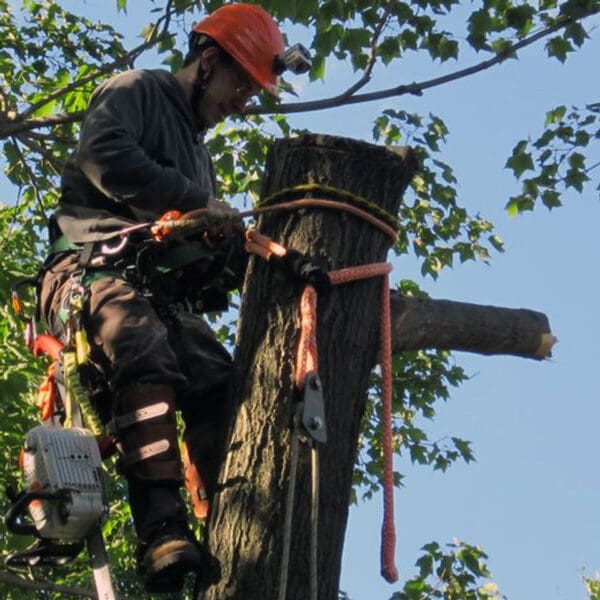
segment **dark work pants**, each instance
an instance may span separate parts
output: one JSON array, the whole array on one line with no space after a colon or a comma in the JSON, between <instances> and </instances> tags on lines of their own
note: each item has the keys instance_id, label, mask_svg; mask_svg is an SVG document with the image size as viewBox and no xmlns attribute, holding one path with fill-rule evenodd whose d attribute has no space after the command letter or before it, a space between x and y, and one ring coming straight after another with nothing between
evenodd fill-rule
<instances>
[{"instance_id":1,"label":"dark work pants","mask_svg":"<svg viewBox=\"0 0 600 600\"><path fill-rule=\"evenodd\" d=\"M211 395L222 396L221 388L226 385L231 375L231 357L218 341L210 328L200 316L177 309L177 303L159 309L128 282L118 277L108 276L91 282L84 321L91 349L91 359L105 378L112 392L119 392L131 386L148 383L168 385L176 389L179 408L185 411L200 408L189 404L203 403L203 398ZM68 310L68 296L71 276L77 267L77 258L71 253L53 262L43 277L40 296L41 313L48 325L49 333L60 338L65 332L59 313L61 306Z\"/></svg>"}]
</instances>

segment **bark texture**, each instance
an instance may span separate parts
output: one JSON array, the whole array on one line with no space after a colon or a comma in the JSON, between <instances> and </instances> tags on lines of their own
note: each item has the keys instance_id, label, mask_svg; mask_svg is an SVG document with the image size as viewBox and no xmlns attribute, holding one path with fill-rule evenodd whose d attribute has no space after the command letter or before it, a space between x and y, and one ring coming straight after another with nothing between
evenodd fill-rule
<instances>
[{"instance_id":1,"label":"bark texture","mask_svg":"<svg viewBox=\"0 0 600 600\"><path fill-rule=\"evenodd\" d=\"M273 600L278 599L285 506L290 466L291 415L294 398L293 367L299 327L299 299L303 286L286 272L260 259L252 258L248 271L239 321L234 419L227 445L228 450L209 526L209 544L221 564L222 580L203 595L207 600ZM379 308L382 281L376 278L335 287L332 291L319 297L318 335L320 372L324 388L328 441L321 448L318 556L318 600L337 599L343 542L360 421L363 414L370 372L376 360L379 336ZM405 189L416 170L416 162L409 148L382 147L347 139L318 135L310 135L275 142L268 156L262 198L298 185L314 183L348 191L380 206L396 215ZM288 247L319 258L329 270L385 260L391 241L386 235L354 215L325 209L306 209L296 212L262 216L257 229ZM310 477L308 449L301 443L292 531L287 600L307 600L309 583ZM299 197L292 194L281 201Z\"/></svg>"},{"instance_id":2,"label":"bark texture","mask_svg":"<svg viewBox=\"0 0 600 600\"><path fill-rule=\"evenodd\" d=\"M409 350L416 350L428 348L459 350L483 354L506 354L541 360L551 356L551 351L556 339L551 333L547 316L535 311L524 309L514 309L443 300L412 298L393 291L390 298L392 319L392 352L397 353Z\"/></svg>"}]
</instances>

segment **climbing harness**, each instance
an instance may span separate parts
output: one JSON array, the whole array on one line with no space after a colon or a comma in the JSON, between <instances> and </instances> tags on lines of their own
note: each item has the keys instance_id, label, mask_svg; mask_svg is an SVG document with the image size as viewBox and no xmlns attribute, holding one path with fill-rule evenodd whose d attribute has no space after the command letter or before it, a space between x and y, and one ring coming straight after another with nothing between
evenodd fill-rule
<instances>
[{"instance_id":1,"label":"climbing harness","mask_svg":"<svg viewBox=\"0 0 600 600\"><path fill-rule=\"evenodd\" d=\"M13 553L7 557L6 564L12 566L26 565L61 564L75 558L86 544L91 558L97 595L103 600L115 599L101 528L108 515L108 503L102 480L102 458L114 452L117 431L147 419L163 418L165 407L161 403L114 418L104 427L93 405L91 396L94 370L90 363L90 348L83 322L90 285L96 280L110 275L124 278L138 284L148 296L155 292L154 281L166 274L177 273L197 263L195 284L203 288L202 303L194 308L206 310L207 302L223 307L223 297L238 275L228 268L229 249L223 239L239 230L239 217L223 219L213 214L202 215L200 226L184 233L202 232L200 240L179 239L183 232L171 230L162 223L178 218L180 214L173 210L152 226L129 232L121 232L106 242L72 244L64 236L55 240L48 263L61 253L74 252L78 258L59 311L65 332L60 340L37 331L38 314L27 316L19 293L25 285L37 289L46 263L37 277L19 279L11 289L12 307L25 326L25 344L36 356L46 353L52 360L38 390L38 403L43 423L27 433L20 463L26 488L22 491L6 490L12 505L6 516L6 527L15 534L34 535L38 540L26 550ZM138 449L146 457L162 450L159 442ZM123 457L122 465L125 469L136 457L135 452ZM132 237L144 241L134 252Z\"/></svg>"}]
</instances>

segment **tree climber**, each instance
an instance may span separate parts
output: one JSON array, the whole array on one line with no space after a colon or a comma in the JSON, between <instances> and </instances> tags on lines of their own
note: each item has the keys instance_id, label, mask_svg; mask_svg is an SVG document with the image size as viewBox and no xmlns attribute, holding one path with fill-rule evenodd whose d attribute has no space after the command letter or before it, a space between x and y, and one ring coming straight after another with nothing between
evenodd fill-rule
<instances>
[{"instance_id":1,"label":"tree climber","mask_svg":"<svg viewBox=\"0 0 600 600\"><path fill-rule=\"evenodd\" d=\"M229 290L239 281L243 266L238 236L219 236L209 239L208 250L180 261L164 275L149 277L147 270L158 266L166 253L193 246L186 237L144 247L137 224L155 221L171 209L183 214L205 206L223 215L233 211L215 197L215 173L203 139L206 130L245 107L249 99L264 89L276 95L280 72L294 66L278 28L267 12L257 6L243 3L223 6L196 25L190 36L189 50L182 67L175 75L163 70L130 70L117 75L98 87L91 97L77 148L63 170L59 205L51 221L52 252L44 265L40 291L40 309L50 333L64 340L69 333L67 324L73 292L83 291L84 303L80 321L89 343L90 362L108 390L95 398L96 408L115 435L121 455L118 466L128 482L130 504L138 540L138 569L148 592L171 592L181 590L186 573L207 574L210 558L189 530L186 507L179 493L183 480L174 409L180 409L185 425L183 436L192 463L201 472L209 498L214 492L219 463L215 440L231 370L231 358L193 307L206 310L212 296L199 289L209 270Z\"/></svg>"}]
</instances>

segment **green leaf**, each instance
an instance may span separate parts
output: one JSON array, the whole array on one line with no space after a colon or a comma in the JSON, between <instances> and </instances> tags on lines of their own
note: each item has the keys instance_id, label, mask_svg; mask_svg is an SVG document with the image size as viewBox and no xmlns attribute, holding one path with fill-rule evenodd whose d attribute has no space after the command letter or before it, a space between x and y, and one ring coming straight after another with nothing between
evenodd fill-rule
<instances>
[{"instance_id":1,"label":"green leaf","mask_svg":"<svg viewBox=\"0 0 600 600\"><path fill-rule=\"evenodd\" d=\"M533 28L533 21L532 17L536 13L536 9L532 5L525 4L510 8L506 11L505 16L507 24L512 28L517 30L520 35L525 35Z\"/></svg>"},{"instance_id":2,"label":"green leaf","mask_svg":"<svg viewBox=\"0 0 600 600\"><path fill-rule=\"evenodd\" d=\"M560 199L560 194L554 190L548 189L543 192L542 197L542 201L545 206L550 209L563 205Z\"/></svg>"},{"instance_id":3,"label":"green leaf","mask_svg":"<svg viewBox=\"0 0 600 600\"><path fill-rule=\"evenodd\" d=\"M564 31L564 38L572 40L577 47L581 47L587 38L589 40L589 36L584 28L580 23L576 22L568 25Z\"/></svg>"},{"instance_id":4,"label":"green leaf","mask_svg":"<svg viewBox=\"0 0 600 600\"><path fill-rule=\"evenodd\" d=\"M546 46L548 55L557 58L560 62L565 63L568 53L573 51L573 47L571 43L567 40L562 37L554 37L548 41Z\"/></svg>"},{"instance_id":5,"label":"green leaf","mask_svg":"<svg viewBox=\"0 0 600 600\"><path fill-rule=\"evenodd\" d=\"M386 65L390 63L393 59L397 58L400 54L400 42L399 38L395 37L388 37L379 45L378 52L382 60Z\"/></svg>"},{"instance_id":6,"label":"green leaf","mask_svg":"<svg viewBox=\"0 0 600 600\"><path fill-rule=\"evenodd\" d=\"M512 156L508 160L505 166L506 168L510 168L513 172L518 180L525 171L534 169L534 165L531 153L525 151L528 143L527 141L521 141L514 147Z\"/></svg>"},{"instance_id":7,"label":"green leaf","mask_svg":"<svg viewBox=\"0 0 600 600\"><path fill-rule=\"evenodd\" d=\"M316 56L313 61L310 73L310 80L319 80L324 81L325 77L326 62L323 56Z\"/></svg>"},{"instance_id":8,"label":"green leaf","mask_svg":"<svg viewBox=\"0 0 600 600\"><path fill-rule=\"evenodd\" d=\"M563 105L558 107L557 107L547 113L545 123L546 126L557 123L560 123L563 119L566 113L567 107Z\"/></svg>"},{"instance_id":9,"label":"green leaf","mask_svg":"<svg viewBox=\"0 0 600 600\"><path fill-rule=\"evenodd\" d=\"M478 50L486 48L488 35L491 31L492 27L492 20L488 11L483 8L474 12L473 12L469 18L468 30L469 30L468 40L472 47Z\"/></svg>"}]
</instances>

